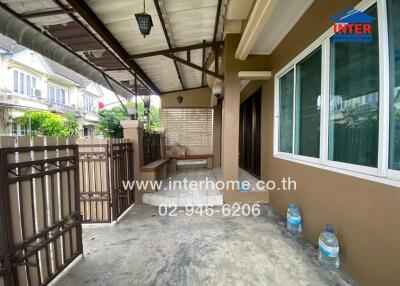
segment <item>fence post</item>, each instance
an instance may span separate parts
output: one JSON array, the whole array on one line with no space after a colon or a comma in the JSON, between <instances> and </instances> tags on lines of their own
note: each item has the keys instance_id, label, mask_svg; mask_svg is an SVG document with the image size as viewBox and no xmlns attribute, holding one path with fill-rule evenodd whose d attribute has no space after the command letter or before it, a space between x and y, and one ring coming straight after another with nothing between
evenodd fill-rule
<instances>
[{"instance_id":1,"label":"fence post","mask_svg":"<svg viewBox=\"0 0 400 286\"><path fill-rule=\"evenodd\" d=\"M5 285L18 285L18 277L16 274L15 269L12 268L9 260L7 256L11 251L13 247L13 232L12 227L10 206L9 197L8 185L7 180L8 176L7 169L7 153L2 148L10 147L14 147L15 141L14 137L0 137L0 189L2 190L0 193L0 230L2 234L0 237L0 255L4 255L4 257L0 257L1 266L5 271L4 281Z\"/></svg>"},{"instance_id":2,"label":"fence post","mask_svg":"<svg viewBox=\"0 0 400 286\"><path fill-rule=\"evenodd\" d=\"M126 120L121 122L123 129L124 134L124 138L130 139L133 144L133 158L134 180L137 181L141 179L141 168L143 165L143 127L144 125L142 121L134 120ZM138 204L142 203L141 193L139 190L135 190L135 203Z\"/></svg>"},{"instance_id":3,"label":"fence post","mask_svg":"<svg viewBox=\"0 0 400 286\"><path fill-rule=\"evenodd\" d=\"M156 130L155 128L155 133L158 134L159 134L159 138L160 158L166 158L165 145L165 132L164 128L157 128Z\"/></svg>"}]
</instances>

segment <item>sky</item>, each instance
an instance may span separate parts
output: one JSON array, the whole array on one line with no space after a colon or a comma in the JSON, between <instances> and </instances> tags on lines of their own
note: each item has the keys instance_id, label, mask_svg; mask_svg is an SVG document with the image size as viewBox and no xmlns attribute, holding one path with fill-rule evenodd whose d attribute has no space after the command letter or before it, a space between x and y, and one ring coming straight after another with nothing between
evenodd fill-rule
<instances>
[{"instance_id":1,"label":"sky","mask_svg":"<svg viewBox=\"0 0 400 286\"><path fill-rule=\"evenodd\" d=\"M101 87L104 95L99 101L104 103L105 104L105 108L110 108L121 105L120 104L120 103L113 92L103 87ZM160 97L156 95L152 95L151 98L151 105L160 108L161 104L160 99ZM124 98L120 97L123 102L127 102L126 101ZM138 102L141 102L141 100L139 96L138 98Z\"/></svg>"}]
</instances>

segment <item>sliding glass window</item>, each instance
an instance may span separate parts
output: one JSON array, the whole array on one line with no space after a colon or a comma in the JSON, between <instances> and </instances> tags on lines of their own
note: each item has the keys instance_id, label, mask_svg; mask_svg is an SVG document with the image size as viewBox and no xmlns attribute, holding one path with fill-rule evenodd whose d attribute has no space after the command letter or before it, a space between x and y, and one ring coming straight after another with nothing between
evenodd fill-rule
<instances>
[{"instance_id":1,"label":"sliding glass window","mask_svg":"<svg viewBox=\"0 0 400 286\"><path fill-rule=\"evenodd\" d=\"M329 135L329 149L328 158L329 160L366 166L377 167L378 153L379 121L379 55L377 6L375 4L365 12L376 19L372 26L372 34L373 40L369 43L335 43L331 38L330 85L330 94Z\"/></svg>"},{"instance_id":2,"label":"sliding glass window","mask_svg":"<svg viewBox=\"0 0 400 286\"><path fill-rule=\"evenodd\" d=\"M279 83L279 91L280 89L279 100L280 104L279 109L279 152L289 153L293 152L292 148L293 142L293 106L294 84L294 73L293 69L287 73L287 74L280 78Z\"/></svg>"},{"instance_id":3,"label":"sliding glass window","mask_svg":"<svg viewBox=\"0 0 400 286\"><path fill-rule=\"evenodd\" d=\"M399 19L400 11L400 0L388 0L387 5L388 10L389 30L390 65L390 108L390 135L389 168L395 170L400 170L400 17Z\"/></svg>"},{"instance_id":4,"label":"sliding glass window","mask_svg":"<svg viewBox=\"0 0 400 286\"><path fill-rule=\"evenodd\" d=\"M295 139L295 154L310 157L319 158L320 150L320 123L321 101L321 62L322 52L320 47L296 65L296 94L295 98L296 102L295 107Z\"/></svg>"}]
</instances>

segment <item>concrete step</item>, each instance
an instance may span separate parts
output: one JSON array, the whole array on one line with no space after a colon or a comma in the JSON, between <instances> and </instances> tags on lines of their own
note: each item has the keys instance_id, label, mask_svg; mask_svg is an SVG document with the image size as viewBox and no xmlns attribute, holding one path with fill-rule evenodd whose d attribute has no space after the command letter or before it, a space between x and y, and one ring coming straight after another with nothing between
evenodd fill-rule
<instances>
[{"instance_id":1,"label":"concrete step","mask_svg":"<svg viewBox=\"0 0 400 286\"><path fill-rule=\"evenodd\" d=\"M212 191L206 195L196 194L196 192L191 193L182 191L179 192L175 191L161 191L154 193L146 193L142 195L142 199L143 203L155 206L165 205L170 206L184 207L187 206L205 206L210 205L217 206L223 204L223 197L221 192L217 191Z\"/></svg>"}]
</instances>

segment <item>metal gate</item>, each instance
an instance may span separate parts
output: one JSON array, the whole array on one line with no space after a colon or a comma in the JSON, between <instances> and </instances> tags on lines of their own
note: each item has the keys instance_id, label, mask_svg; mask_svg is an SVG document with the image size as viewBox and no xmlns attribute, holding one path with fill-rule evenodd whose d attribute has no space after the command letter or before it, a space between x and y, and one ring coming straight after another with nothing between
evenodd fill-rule
<instances>
[{"instance_id":1,"label":"metal gate","mask_svg":"<svg viewBox=\"0 0 400 286\"><path fill-rule=\"evenodd\" d=\"M133 180L133 144L126 139L112 139L108 140L94 139L80 139L79 144L80 178L80 208L84 223L106 223L117 219L134 201L133 190L125 190L123 182Z\"/></svg>"},{"instance_id":2,"label":"metal gate","mask_svg":"<svg viewBox=\"0 0 400 286\"><path fill-rule=\"evenodd\" d=\"M81 218L79 212L79 180L78 147L73 139L46 137L37 138L21 137L0 137L0 226L1 230L0 241L0 285L46 285L51 281L82 252Z\"/></svg>"},{"instance_id":3,"label":"metal gate","mask_svg":"<svg viewBox=\"0 0 400 286\"><path fill-rule=\"evenodd\" d=\"M161 158L160 138L160 134L154 133L150 133L144 129L143 134L143 149L144 165L146 165L157 160Z\"/></svg>"}]
</instances>

